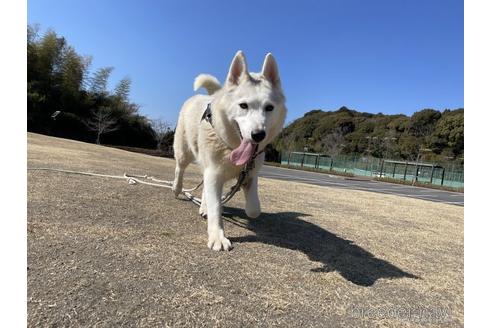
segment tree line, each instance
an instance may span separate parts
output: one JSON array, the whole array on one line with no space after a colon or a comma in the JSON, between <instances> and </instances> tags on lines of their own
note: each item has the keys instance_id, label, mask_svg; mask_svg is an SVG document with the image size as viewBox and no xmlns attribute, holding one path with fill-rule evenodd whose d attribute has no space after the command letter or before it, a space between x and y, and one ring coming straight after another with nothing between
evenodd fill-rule
<instances>
[{"instance_id":1,"label":"tree line","mask_svg":"<svg viewBox=\"0 0 492 328\"><path fill-rule=\"evenodd\" d=\"M412 116L376 114L360 112L342 107L335 111L312 110L290 124L284 129L269 149L269 157L273 158L283 151L306 151L326 154L331 156L344 155L373 156L371 157L400 159L412 161L419 157L429 161L444 162L454 161L464 163L464 109L446 110L442 112L432 109L425 109L415 112Z\"/></svg>"},{"instance_id":2,"label":"tree line","mask_svg":"<svg viewBox=\"0 0 492 328\"><path fill-rule=\"evenodd\" d=\"M33 132L90 142L146 148L168 149L172 144L173 131L165 120L150 120L139 113L140 106L129 99L131 84L131 79L127 76L120 80L112 90L108 90L108 82L114 67L106 67L90 70L92 57L79 55L65 38L57 35L56 31L48 30L41 36L37 25L28 25L27 30L27 130Z\"/></svg>"}]
</instances>

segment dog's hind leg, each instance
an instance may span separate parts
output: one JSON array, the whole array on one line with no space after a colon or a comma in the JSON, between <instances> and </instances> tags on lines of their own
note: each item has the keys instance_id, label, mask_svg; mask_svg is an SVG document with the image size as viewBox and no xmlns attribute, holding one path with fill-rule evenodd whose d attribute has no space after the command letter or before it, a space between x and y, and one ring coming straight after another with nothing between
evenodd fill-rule
<instances>
[{"instance_id":1,"label":"dog's hind leg","mask_svg":"<svg viewBox=\"0 0 492 328\"><path fill-rule=\"evenodd\" d=\"M184 138L183 131L178 124L175 135L174 146L174 154L176 162L175 175L172 190L177 198L182 191L183 185L183 175L186 168L191 162L193 159L193 155L187 144Z\"/></svg>"},{"instance_id":2,"label":"dog's hind leg","mask_svg":"<svg viewBox=\"0 0 492 328\"><path fill-rule=\"evenodd\" d=\"M183 185L183 176L185 168L186 167L182 166L178 163L176 163L175 174L175 176L172 189L175 195L177 198L182 191Z\"/></svg>"},{"instance_id":3,"label":"dog's hind leg","mask_svg":"<svg viewBox=\"0 0 492 328\"><path fill-rule=\"evenodd\" d=\"M202 193L201 204L199 209L199 213L203 218L207 218L207 209L205 197L205 193L204 189Z\"/></svg>"},{"instance_id":4,"label":"dog's hind leg","mask_svg":"<svg viewBox=\"0 0 492 328\"><path fill-rule=\"evenodd\" d=\"M182 191L183 185L183 177L186 167L191 163L192 159L192 154L190 153L184 153L182 154L177 156L175 155L176 159L175 176L172 189L175 195L177 198Z\"/></svg>"}]
</instances>

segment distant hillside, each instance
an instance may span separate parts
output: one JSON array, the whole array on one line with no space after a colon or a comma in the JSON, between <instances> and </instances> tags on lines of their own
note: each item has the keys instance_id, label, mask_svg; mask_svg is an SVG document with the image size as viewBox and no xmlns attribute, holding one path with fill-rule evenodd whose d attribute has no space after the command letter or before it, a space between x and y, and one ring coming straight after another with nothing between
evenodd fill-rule
<instances>
[{"instance_id":1,"label":"distant hillside","mask_svg":"<svg viewBox=\"0 0 492 328\"><path fill-rule=\"evenodd\" d=\"M464 109L448 110L442 112L431 109L426 109L416 112L410 117L403 115L392 115L364 113L342 107L336 111L313 110L288 125L273 143L270 153L286 151L308 151L327 154L333 156L342 154L365 155L380 157L410 160L415 160L420 150L426 160L433 161L463 161L464 151Z\"/></svg>"}]
</instances>

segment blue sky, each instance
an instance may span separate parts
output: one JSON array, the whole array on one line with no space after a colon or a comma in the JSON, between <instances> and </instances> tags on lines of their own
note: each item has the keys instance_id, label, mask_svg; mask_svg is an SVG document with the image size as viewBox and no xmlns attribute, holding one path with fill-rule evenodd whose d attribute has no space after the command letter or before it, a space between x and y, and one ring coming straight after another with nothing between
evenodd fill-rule
<instances>
[{"instance_id":1,"label":"blue sky","mask_svg":"<svg viewBox=\"0 0 492 328\"><path fill-rule=\"evenodd\" d=\"M259 71L265 54L271 51L277 59L289 110L287 121L292 121L311 109L335 110L342 106L366 112L392 114L401 113L409 115L422 108L451 109L464 106L463 84L464 80L463 1L445 0L352 0L312 1L206 0L142 1L84 0L29 0L28 5L28 23L39 23L42 31L52 27L82 54L93 56L92 69L113 65L112 84L126 75L133 80L131 99L142 106L141 113L151 118L159 117L175 124L182 102L193 94L192 85L194 77L200 73L210 73L224 81L233 54L240 49L244 51L251 71Z\"/></svg>"}]
</instances>

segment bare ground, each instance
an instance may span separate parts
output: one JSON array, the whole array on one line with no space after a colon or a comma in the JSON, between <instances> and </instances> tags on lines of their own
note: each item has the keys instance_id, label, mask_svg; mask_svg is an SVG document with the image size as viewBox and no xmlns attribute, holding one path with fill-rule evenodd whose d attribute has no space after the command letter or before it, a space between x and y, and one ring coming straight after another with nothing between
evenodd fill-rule
<instances>
[{"instance_id":1,"label":"bare ground","mask_svg":"<svg viewBox=\"0 0 492 328\"><path fill-rule=\"evenodd\" d=\"M175 327L179 326L198 327L413 327L463 327L463 208L455 206L387 195L264 179L260 179L260 195L264 213L257 219L248 219L242 210L243 198L239 193L225 208L226 232L236 248L229 252L212 252L206 246L206 223L198 214L198 208L188 201L174 199L170 190L142 185L128 185L125 181L41 171L28 171L28 327ZM51 167L113 174L144 173L165 179L173 178L174 161L89 144L28 133L28 167ZM189 187L200 180L198 167L190 167L184 179Z\"/></svg>"}]
</instances>

